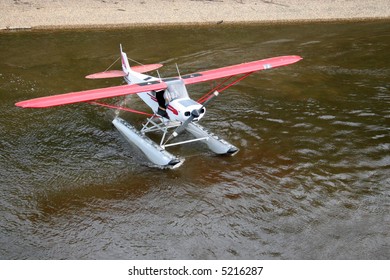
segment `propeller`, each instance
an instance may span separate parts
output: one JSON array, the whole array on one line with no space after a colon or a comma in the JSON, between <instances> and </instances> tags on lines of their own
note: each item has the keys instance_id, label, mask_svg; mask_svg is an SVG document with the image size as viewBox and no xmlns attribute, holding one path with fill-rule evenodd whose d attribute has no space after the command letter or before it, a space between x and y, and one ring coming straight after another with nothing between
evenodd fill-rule
<instances>
[{"instance_id":1,"label":"propeller","mask_svg":"<svg viewBox=\"0 0 390 280\"><path fill-rule=\"evenodd\" d=\"M181 126L177 127L175 130L168 139L167 142L173 138L176 137L186 129L187 127L194 119L199 117L203 108L207 106L213 99L219 95L219 93L218 91L214 91L212 95L207 99L199 109L196 109L192 110L190 117L185 121L183 122Z\"/></svg>"}]
</instances>

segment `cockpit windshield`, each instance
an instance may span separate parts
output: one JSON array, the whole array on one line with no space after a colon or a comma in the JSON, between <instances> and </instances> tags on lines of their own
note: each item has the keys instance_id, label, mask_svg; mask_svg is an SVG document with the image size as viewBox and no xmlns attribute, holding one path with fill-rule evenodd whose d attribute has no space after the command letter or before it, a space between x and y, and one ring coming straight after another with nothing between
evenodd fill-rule
<instances>
[{"instance_id":1,"label":"cockpit windshield","mask_svg":"<svg viewBox=\"0 0 390 280\"><path fill-rule=\"evenodd\" d=\"M173 80L175 81L171 81L167 82L168 87L165 91L164 95L166 100L169 102L175 99L182 98L188 98L189 96L183 80Z\"/></svg>"}]
</instances>

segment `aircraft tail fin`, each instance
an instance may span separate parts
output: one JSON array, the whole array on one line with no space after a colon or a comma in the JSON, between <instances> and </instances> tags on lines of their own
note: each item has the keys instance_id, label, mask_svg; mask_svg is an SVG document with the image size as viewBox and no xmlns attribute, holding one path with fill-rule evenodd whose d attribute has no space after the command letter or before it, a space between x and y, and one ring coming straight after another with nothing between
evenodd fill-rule
<instances>
[{"instance_id":1,"label":"aircraft tail fin","mask_svg":"<svg viewBox=\"0 0 390 280\"><path fill-rule=\"evenodd\" d=\"M134 75L137 73L143 73L151 71L156 70L163 66L162 64L150 64L142 65L142 64L131 67L130 66L128 58L126 54L122 49L122 45L120 45L120 49L122 70L108 70L108 69L103 72L96 73L92 74L86 76L87 79L99 79L108 78L125 77L130 75ZM116 60L114 63L118 62Z\"/></svg>"},{"instance_id":2,"label":"aircraft tail fin","mask_svg":"<svg viewBox=\"0 0 390 280\"><path fill-rule=\"evenodd\" d=\"M120 43L120 48L121 58L122 68L123 72L127 75L131 72L131 68L129 64L128 57L127 59L127 54L122 50L122 46Z\"/></svg>"}]
</instances>

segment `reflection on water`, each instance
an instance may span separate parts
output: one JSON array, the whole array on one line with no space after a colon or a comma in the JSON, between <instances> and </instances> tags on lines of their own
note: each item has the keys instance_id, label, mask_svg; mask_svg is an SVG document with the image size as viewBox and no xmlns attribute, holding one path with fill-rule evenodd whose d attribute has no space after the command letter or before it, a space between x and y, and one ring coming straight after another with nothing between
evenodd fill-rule
<instances>
[{"instance_id":1,"label":"reflection on water","mask_svg":"<svg viewBox=\"0 0 390 280\"><path fill-rule=\"evenodd\" d=\"M156 28L101 31L2 33L0 37L0 213L0 256L4 259L96 259L303 259L386 259L390 258L389 234L390 98L389 36L387 22L375 23L255 26L184 28ZM274 56L293 54L302 56L304 60L295 65L253 75L224 93L210 106L202 124L241 149L235 157L220 157L212 155L206 148L195 144L176 148L174 152L186 157L186 163L178 170L166 171L150 168L144 158L121 137L110 124L112 114L105 109L82 104L50 109L34 110L16 108L13 104L24 99L82 89L118 85L118 80L91 81L83 79L85 75L103 70L117 58L120 42L131 57L144 63L163 63L162 76L176 76L175 62L179 64L181 74ZM208 90L209 84L188 87L195 98ZM123 114L125 118L137 125L143 121L142 117ZM130 102L134 108L147 109L140 101L133 97Z\"/></svg>"}]
</instances>

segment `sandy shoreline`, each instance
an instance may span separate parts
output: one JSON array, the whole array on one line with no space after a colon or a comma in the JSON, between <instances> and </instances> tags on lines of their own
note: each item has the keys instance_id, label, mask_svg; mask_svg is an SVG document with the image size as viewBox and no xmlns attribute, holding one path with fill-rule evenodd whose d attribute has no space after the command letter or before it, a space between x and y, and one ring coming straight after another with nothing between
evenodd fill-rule
<instances>
[{"instance_id":1,"label":"sandy shoreline","mask_svg":"<svg viewBox=\"0 0 390 280\"><path fill-rule=\"evenodd\" d=\"M323 0L218 0L82 0L1 0L0 5L0 30L38 29L79 28L105 28L123 26L166 25L241 23L295 22L300 21L328 21L390 19L390 0L341 0L337 1Z\"/></svg>"}]
</instances>

